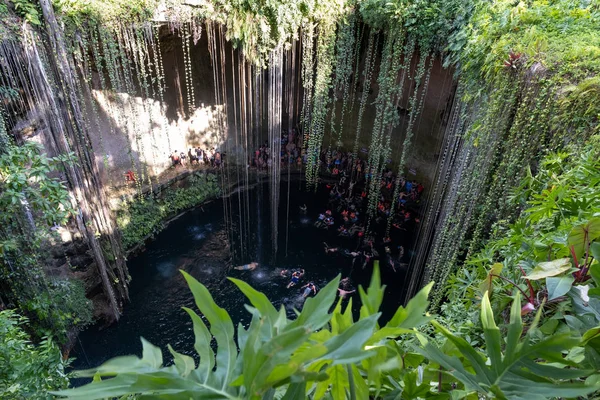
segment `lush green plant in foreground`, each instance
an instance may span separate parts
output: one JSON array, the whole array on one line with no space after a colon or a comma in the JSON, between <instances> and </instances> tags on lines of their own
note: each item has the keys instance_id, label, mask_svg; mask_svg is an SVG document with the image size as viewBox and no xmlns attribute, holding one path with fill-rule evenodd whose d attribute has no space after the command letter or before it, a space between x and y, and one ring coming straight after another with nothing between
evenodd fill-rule
<instances>
[{"instance_id":1,"label":"lush green plant in foreground","mask_svg":"<svg viewBox=\"0 0 600 400\"><path fill-rule=\"evenodd\" d=\"M27 319L18 315L11 310L0 311L0 399L46 399L51 398L47 391L68 387L69 381L65 371L68 364L63 361L59 348L50 338L45 338L37 345L33 345L29 340L29 336L23 329L28 323Z\"/></svg>"},{"instance_id":2,"label":"lush green plant in foreground","mask_svg":"<svg viewBox=\"0 0 600 400\"><path fill-rule=\"evenodd\" d=\"M341 298L334 306L339 277L328 284L313 298L309 298L295 320L288 319L283 306L278 312L264 294L256 291L243 281L231 279L246 296L252 305L247 307L253 318L248 328L238 324L236 341L234 325L228 313L217 305L206 288L192 277L183 272L203 317L185 307L192 320L196 339L194 347L200 359L197 365L192 357L178 353L169 346L175 364L164 368L161 350L142 339L143 355L141 359L134 356L117 357L94 369L80 372L80 376L94 377L94 381L82 387L55 393L72 399L94 399L135 394L143 398L177 399L224 398L280 399L327 398L341 399L394 398L469 398L488 397L535 399L559 396L570 397L583 396L598 389L597 375L588 363L582 362L580 367L575 361L563 357L563 353L584 348L598 334L593 331L582 338L570 331L539 338L538 322L541 314L525 330L520 315L521 306L519 294L515 297L508 324L499 327L485 294L481 316L486 346L475 348L434 321L435 326L449 339L441 346L415 330L433 320L426 312L431 284L423 289L384 326L377 324L385 287L380 284L379 270L376 266L369 289L358 288L362 302L359 321L354 321L349 303L343 311ZM213 336L217 345L216 355L210 346Z\"/></svg>"}]
</instances>

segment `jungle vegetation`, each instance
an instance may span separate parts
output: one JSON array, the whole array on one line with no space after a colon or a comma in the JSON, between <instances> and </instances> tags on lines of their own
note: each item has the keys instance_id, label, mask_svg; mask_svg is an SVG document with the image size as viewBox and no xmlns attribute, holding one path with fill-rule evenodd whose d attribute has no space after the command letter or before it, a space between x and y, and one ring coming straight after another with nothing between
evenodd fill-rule
<instances>
[{"instance_id":1,"label":"jungle vegetation","mask_svg":"<svg viewBox=\"0 0 600 400\"><path fill-rule=\"evenodd\" d=\"M94 382L81 388L51 393L71 398L90 399L131 395L143 398L501 398L527 399L595 397L600 389L600 79L600 4L591 0L480 1L476 0L249 1L161 2L149 1L10 0L0 5L0 60L4 73L27 64L27 75L2 73L0 133L0 237L2 304L9 304L30 321L11 311L0 312L0 398L49 398L51 391L66 388L65 367L54 341L63 342L69 327L90 323L90 306L76 283L47 278L42 268L42 245L53 240L53 227L74 219L90 245L114 319L128 298L125 251L152 233L161 222L147 217L148 210L158 210L161 217L189 207L177 195L160 201L142 197L141 182L152 184L152 173L131 163L140 178L139 198L115 220L110 214L90 141L95 125L83 115L98 113L96 102L85 101L92 84L91 61L101 69L99 89L163 99L165 87L160 51L156 51L157 23L180 25L187 44L202 25L210 37L212 68L224 70L225 56L216 54L217 44L228 39L240 50L250 79L265 68L282 68L275 51L292 51L296 42L301 43L302 110L298 121L306 133L306 182L313 186L318 181L318 159L326 134L339 140L346 114L353 108L362 117L372 83L377 85L374 126L356 128L355 153L361 136L369 136L369 169L377 177L392 154L392 131L399 125L398 102L407 93L409 113L401 147L394 153L399 177L404 171L435 58L454 70L456 89L435 181L430 193L412 268L408 301L385 326L377 325L383 290L376 268L369 288L359 290L362 306L359 319L354 321L349 307L335 302L336 280L307 302L295 321L276 310L266 297L240 281L234 281L249 300L252 325L235 329L226 311L218 307L202 284L186 276L203 318L187 308L195 327L197 360L169 349L176 363L164 367L161 350L142 340L144 357L121 357L82 374L94 377ZM15 143L7 132L19 115L34 110L44 117L59 157L46 157L36 145ZM185 53L186 103L190 111L196 107L188 44ZM368 185L369 210L375 212L381 183L374 179ZM215 73L215 97L223 101L226 82ZM192 192L199 202L218 191L214 190ZM356 105L352 99L359 79L364 89ZM334 100L342 103L339 116L329 110ZM143 132L131 126L131 135L139 140ZM213 336L218 346L215 355L210 345Z\"/></svg>"}]
</instances>

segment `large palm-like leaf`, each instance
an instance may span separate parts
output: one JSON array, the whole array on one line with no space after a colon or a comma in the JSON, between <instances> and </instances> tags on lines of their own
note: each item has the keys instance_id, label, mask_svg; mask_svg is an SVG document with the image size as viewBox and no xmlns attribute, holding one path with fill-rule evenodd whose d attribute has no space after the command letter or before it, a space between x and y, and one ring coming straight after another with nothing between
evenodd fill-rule
<instances>
[{"instance_id":1,"label":"large palm-like leaf","mask_svg":"<svg viewBox=\"0 0 600 400\"><path fill-rule=\"evenodd\" d=\"M326 393L336 399L351 398L366 398L369 394L369 382L381 388L380 370L376 368L382 354L385 360L398 356L398 349L393 339L401 334L414 332L413 328L428 322L431 318L424 315L428 305L427 298L431 285L422 290L405 308L400 307L390 322L379 330L377 323L384 288L381 284L377 265L368 290L360 289L363 305L360 321L353 321L350 303L342 313L341 299L330 314L336 295L339 277L328 284L313 298L309 298L295 320L288 319L284 309L277 311L265 295L255 290L243 281L231 279L246 296L251 305L245 306L253 316L249 328L238 325L236 346L232 321L228 313L217 305L206 288L191 276L183 272L199 309L210 326L193 310L184 308L192 319L195 337L194 347L200 359L197 366L191 357L176 352L169 346L175 362L172 366L164 367L161 350L142 339L143 358L132 356L114 358L95 369L79 372L80 376L95 377L94 382L79 388L55 393L73 399L95 399L134 394L142 398L165 399L200 399L273 398L276 391L284 393L284 398L303 398L309 393L314 398L322 398ZM217 345L216 355L211 346L213 337Z\"/></svg>"},{"instance_id":2,"label":"large palm-like leaf","mask_svg":"<svg viewBox=\"0 0 600 400\"><path fill-rule=\"evenodd\" d=\"M441 349L420 336L422 347L415 347L417 351L441 366L462 383L469 390L476 391L483 395L505 399L542 399L558 397L572 397L583 396L599 389L577 380L588 375L591 371L581 369L574 363L564 358L563 353L578 345L581 340L570 333L560 333L545 337L539 341L534 341L534 333L537 329L540 314L539 312L533 324L522 338L523 326L520 313L522 304L518 293L511 307L510 322L507 327L505 340L495 322L487 292L482 301L481 317L486 345L487 360L462 338L453 334L434 321L436 327L458 350L464 358L464 362L457 357L444 354Z\"/></svg>"}]
</instances>

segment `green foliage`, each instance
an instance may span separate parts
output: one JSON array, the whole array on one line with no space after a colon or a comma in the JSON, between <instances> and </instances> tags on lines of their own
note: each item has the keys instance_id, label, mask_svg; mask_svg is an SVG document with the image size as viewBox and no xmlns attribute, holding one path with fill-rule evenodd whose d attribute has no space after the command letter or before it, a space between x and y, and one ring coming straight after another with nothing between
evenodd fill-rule
<instances>
[{"instance_id":1,"label":"green foliage","mask_svg":"<svg viewBox=\"0 0 600 400\"><path fill-rule=\"evenodd\" d=\"M262 399L266 398L353 399L380 398L477 398L477 394L499 398L547 399L557 396L571 397L583 396L599 389L591 364L595 353L584 354L588 346L593 352L600 336L599 328L592 329L580 338L576 331L556 332L540 338L543 327L538 327L540 315L526 328L522 320L520 297L516 296L511 309L510 323L498 327L486 293L481 314L484 341L475 346L433 320L435 326L447 340L438 344L434 338L428 338L416 329L426 328L432 319L426 312L431 284L424 288L405 307L400 307L385 327L377 323L385 286L381 285L379 270L376 265L369 288L358 288L362 304L358 322L353 319L351 301L343 308L341 299L335 301L339 277L328 284L313 298L308 298L295 320L288 319L283 308L278 311L265 296L241 280L231 279L252 304L245 307L253 315L249 326L238 325L236 339L234 326L228 312L217 305L206 287L183 271L202 317L193 310L184 308L192 319L199 362L168 347L174 359L173 365L165 367L161 350L142 339L143 357L128 356L115 358L94 369L78 372L78 376L95 377L93 382L82 387L55 393L70 399L93 399L134 394L164 399L191 398ZM577 360L562 355L566 352L578 356ZM213 338L216 343L216 355L211 346Z\"/></svg>"},{"instance_id":2,"label":"green foliage","mask_svg":"<svg viewBox=\"0 0 600 400\"><path fill-rule=\"evenodd\" d=\"M68 279L49 279L45 288L23 303L18 304L20 308L25 313L35 318L34 334L38 337L53 335L61 342L65 342L67 330L75 328L82 329L93 321L91 301L86 298L84 288L81 282Z\"/></svg>"},{"instance_id":3,"label":"green foliage","mask_svg":"<svg viewBox=\"0 0 600 400\"><path fill-rule=\"evenodd\" d=\"M465 24L462 32L451 40L450 49L457 50L452 56L454 61L460 63L462 73L467 74L474 82L480 78L488 82L493 81L504 67L504 63L510 51L523 54L526 59L526 67L539 62L561 75L581 78L600 71L600 38L597 33L600 26L600 14L597 2L589 1L555 0L548 1L516 2L505 0L492 2L479 2L470 24Z\"/></svg>"},{"instance_id":4,"label":"green foliage","mask_svg":"<svg viewBox=\"0 0 600 400\"><path fill-rule=\"evenodd\" d=\"M9 288L3 285L3 298L11 305L18 308L19 312L29 317L30 321L28 327L33 338L38 339L48 336L52 336L60 343L65 343L67 332L72 329L81 329L90 324L93 320L91 301L87 299L82 283L76 280L51 278L45 276L44 270L37 265L37 259L32 256L22 256L22 258L11 262L9 269L3 268L0 275L6 284L10 284ZM12 251L8 256L13 256Z\"/></svg>"},{"instance_id":5,"label":"green foliage","mask_svg":"<svg viewBox=\"0 0 600 400\"><path fill-rule=\"evenodd\" d=\"M527 199L526 207L513 224L497 223L492 237L480 251L467 258L464 268L451 277L446 288L449 301L442 309L442 314L456 329L460 329L462 337L475 337L486 342L486 348L490 347L486 332L488 321L482 321L483 331L475 326L468 328L455 315L456 309L462 308L462 315L477 312L480 304L490 315L492 307L498 313L504 313L513 293L526 299L526 304L519 308L513 303L510 320L515 322L518 310L524 316L536 310L536 317L524 337L535 346L545 342L544 351L553 349L548 341L565 345L564 341L554 340L563 335L577 347L554 347L554 351L560 351L549 359L550 353L543 357L549 364L531 371L536 381L549 383L534 375L565 378L576 371L573 362L579 363L581 377L585 369L598 371L598 342L588 343L584 338L595 337L600 319L600 270L600 218L600 137L594 135L585 147L572 145L569 151L551 154L543 159L535 176L529 173L511 197L512 201L519 202L523 198ZM480 392L493 390L491 386L473 389ZM514 387L533 384L513 381ZM491 294L482 297L481 287ZM564 365L573 365L568 370L564 371ZM577 395L564 393L563 398ZM449 337L448 332L442 331L443 336ZM587 383L597 382L590 378ZM539 389L542 395L546 389Z\"/></svg>"},{"instance_id":6,"label":"green foliage","mask_svg":"<svg viewBox=\"0 0 600 400\"><path fill-rule=\"evenodd\" d=\"M473 256L485 246L492 229L504 229L516 220L528 200L534 202L547 196L545 192L532 194L520 183L536 169L548 151L559 151L567 146L573 146L569 151L582 147L591 136L598 133L600 93L596 76L599 70L600 22L597 3L565 0L548 1L516 2L507 1L479 2L469 23L449 37L447 64L454 64L461 79L460 93L465 111L460 118L467 143L459 157L465 168L452 184L459 197L450 195L447 207L453 212L437 226L436 240L428 260L427 278L438 282L433 303L439 305L442 300L447 277L466 259L474 260ZM562 196L569 184L557 186L557 191L551 195ZM554 295L562 291L564 286L558 287L558 281L551 280ZM568 249L563 255L546 259L540 258L536 263L569 256ZM543 214L546 210L536 210L536 204L530 203L532 212ZM488 261L493 250L490 246L485 252ZM495 237L499 237L506 231L499 231ZM531 228L527 233L536 237ZM552 202L542 202L549 208ZM514 275L508 279L521 279Z\"/></svg>"},{"instance_id":7,"label":"green foliage","mask_svg":"<svg viewBox=\"0 0 600 400\"><path fill-rule=\"evenodd\" d=\"M48 391L61 389L69 387L69 380L65 372L69 362L63 361L60 351L51 338L44 338L37 346L31 343L25 330L29 321L10 310L0 311L0 398L20 400L30 399L34 400L51 399Z\"/></svg>"},{"instance_id":8,"label":"green foliage","mask_svg":"<svg viewBox=\"0 0 600 400\"><path fill-rule=\"evenodd\" d=\"M189 187L164 190L158 198L152 196L137 198L117 213L117 223L123 234L123 248L129 249L142 242L148 237L160 231L165 221L181 212L198 205L210 199L217 197L220 193L220 188L215 175L199 173L191 178Z\"/></svg>"},{"instance_id":9,"label":"green foliage","mask_svg":"<svg viewBox=\"0 0 600 400\"><path fill-rule=\"evenodd\" d=\"M91 0L87 1L77 0L51 0L57 11L69 21L77 26L81 26L88 21L103 21L107 23L124 22L133 22L142 19L149 19L158 3L156 0Z\"/></svg>"},{"instance_id":10,"label":"green foliage","mask_svg":"<svg viewBox=\"0 0 600 400\"><path fill-rule=\"evenodd\" d=\"M37 26L41 25L41 11L37 2L29 0L9 0L13 5L16 14L31 24Z\"/></svg>"},{"instance_id":11,"label":"green foliage","mask_svg":"<svg viewBox=\"0 0 600 400\"><path fill-rule=\"evenodd\" d=\"M16 213L21 215L24 206L33 209L48 226L65 223L72 210L67 189L63 183L57 179L50 177L51 172L56 169L63 163L72 160L72 156L61 156L49 158L41 152L41 146L33 142L27 142L21 146L10 145L5 153L0 155L0 206L3 211L0 217L0 221L4 224L10 224Z\"/></svg>"},{"instance_id":12,"label":"green foliage","mask_svg":"<svg viewBox=\"0 0 600 400\"><path fill-rule=\"evenodd\" d=\"M540 341L535 335L539 332L538 323L541 311L523 336L520 294L516 295L510 311L510 321L502 332L496 324L486 291L482 301L481 320L485 340L486 358L463 338L453 334L438 323L433 323L436 327L458 351L454 354L444 354L444 350L430 343L424 338L420 338L422 347L415 346L415 350L437 364L465 386L467 391L476 391L480 395L493 398L528 399L543 399L557 397L571 397L584 396L596 390L596 386L586 385L580 378L588 376L594 371L578 368L578 363L562 356L580 344L580 339L571 331L546 335ZM571 380L580 380L573 384Z\"/></svg>"},{"instance_id":13,"label":"green foliage","mask_svg":"<svg viewBox=\"0 0 600 400\"><path fill-rule=\"evenodd\" d=\"M43 267L46 255L43 250L53 238L51 227L65 223L72 211L69 193L64 184L53 176L63 163L72 162L72 155L48 158L37 143L27 142L20 147L9 143L0 156L0 206L3 211L0 215L0 287L4 301L9 305L17 308L30 319L29 329L35 339L51 335L61 342L65 341L67 331L72 328L82 328L92 321L91 303L85 296L85 291L80 283L66 279L55 279L47 277Z\"/></svg>"},{"instance_id":14,"label":"green foliage","mask_svg":"<svg viewBox=\"0 0 600 400\"><path fill-rule=\"evenodd\" d=\"M420 47L427 49L440 49L445 46L450 35L455 35L469 19L476 1L468 0L413 0L409 1L403 0L386 1L376 0L364 0L359 2L361 15L366 23L376 29L392 28L404 30L408 35L415 38Z\"/></svg>"},{"instance_id":15,"label":"green foliage","mask_svg":"<svg viewBox=\"0 0 600 400\"><path fill-rule=\"evenodd\" d=\"M304 398L309 392L313 398L320 398L330 390L333 395L342 398L353 392L360 398L368 397L369 390L365 380L367 375L382 389L383 384L379 362L388 358L399 360L398 348L393 340L397 335L414 332L413 328L428 322L430 318L423 315L428 304L426 299L430 286L423 290L405 309L401 307L387 325L380 328L377 322L383 292L376 267L375 275L368 290L360 292L363 303L360 320L354 323L350 306L342 313L341 300L334 306L339 277L326 286L313 298L309 298L295 320L288 319L284 309L277 311L264 294L256 291L243 281L231 279L246 296L251 304L247 308L253 316L249 327L237 326L237 345L234 339L234 326L227 312L215 304L208 290L191 276L183 272L193 294L198 308L210 325L210 332L203 319L190 309L185 309L192 318L196 339L195 348L200 358L197 368L193 359L169 349L174 357L174 366L162 367L162 351L142 339L143 357L126 356L111 360L96 369L79 372L80 376L95 376L95 382L77 389L56 393L72 399L89 399L130 394L150 394L164 398L181 397L208 398L270 398L277 392L291 398ZM215 356L210 345L212 335L218 346ZM115 377L111 379L99 380L103 377ZM352 380L357 386L349 386Z\"/></svg>"}]
</instances>

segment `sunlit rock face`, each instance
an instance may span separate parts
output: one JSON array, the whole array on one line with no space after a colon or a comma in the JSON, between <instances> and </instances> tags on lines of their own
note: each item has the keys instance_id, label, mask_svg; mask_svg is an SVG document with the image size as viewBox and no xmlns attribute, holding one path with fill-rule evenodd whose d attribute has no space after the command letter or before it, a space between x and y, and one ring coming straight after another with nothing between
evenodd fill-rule
<instances>
[{"instance_id":1,"label":"sunlit rock face","mask_svg":"<svg viewBox=\"0 0 600 400\"><path fill-rule=\"evenodd\" d=\"M105 92L97 90L93 94L101 109L100 135L94 135L92 140L96 153L96 161L103 171L103 177L111 183L117 183L123 180L123 174L132 168L132 159L137 168L147 168L148 174L156 176L171 166L169 156L173 151L187 152L189 148L199 146L204 149L222 146L223 138L217 128L217 114L223 106L200 105L190 117L179 114L177 119L168 119L165 113L165 108L158 100L133 97L123 93L108 96Z\"/></svg>"}]
</instances>

